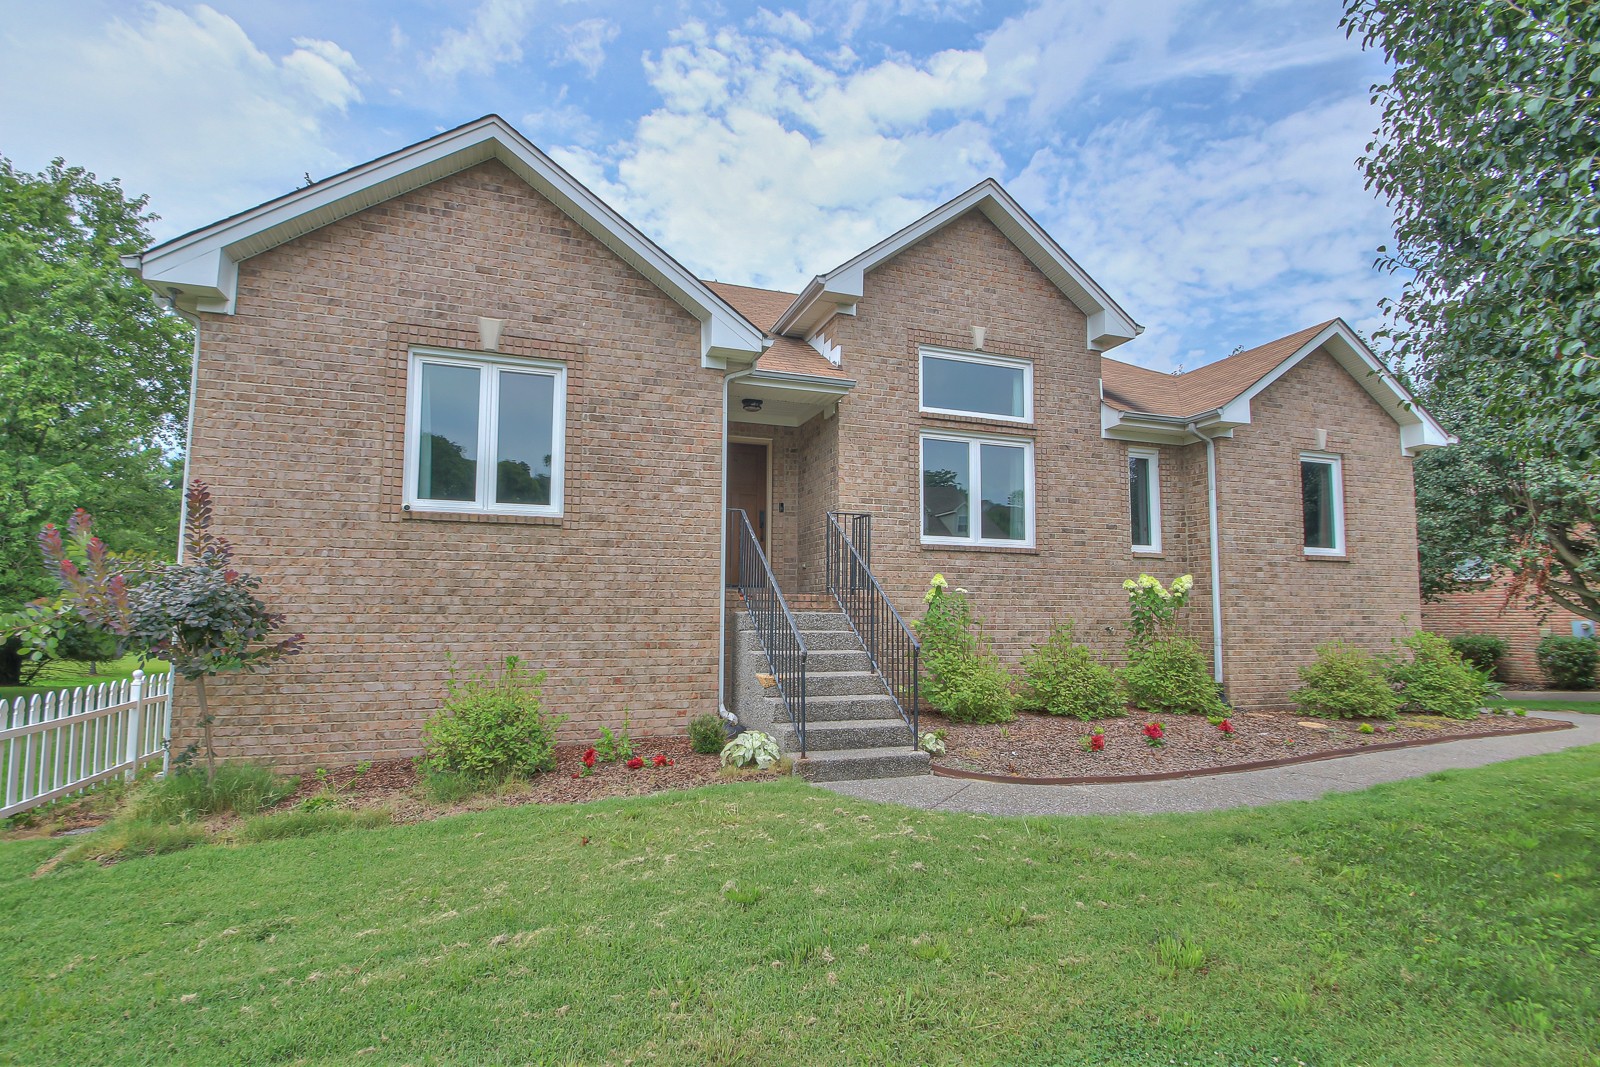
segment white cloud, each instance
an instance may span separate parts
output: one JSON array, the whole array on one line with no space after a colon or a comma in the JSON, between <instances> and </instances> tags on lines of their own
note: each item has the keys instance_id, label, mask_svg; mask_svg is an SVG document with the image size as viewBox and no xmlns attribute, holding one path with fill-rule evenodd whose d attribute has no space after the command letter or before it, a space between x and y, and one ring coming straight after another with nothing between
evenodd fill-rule
<instances>
[{"instance_id":1,"label":"white cloud","mask_svg":"<svg viewBox=\"0 0 1600 1067\"><path fill-rule=\"evenodd\" d=\"M484 0L475 11L466 29L450 29L445 31L436 47L424 63L424 69L435 78L448 81L463 73L490 74L497 65L518 62L523 58L522 43L532 28L536 5L533 0Z\"/></svg>"},{"instance_id":2,"label":"white cloud","mask_svg":"<svg viewBox=\"0 0 1600 1067\"><path fill-rule=\"evenodd\" d=\"M166 235L218 218L297 186L302 173L325 174L348 163L324 124L360 100L361 70L348 51L328 40L295 37L293 50L277 59L260 49L234 20L203 4L188 12L150 3L135 20L115 19L96 29L64 21L51 32L0 38L0 93L9 103L0 113L0 140L18 163L36 168L55 155L123 180L130 192L154 191L152 207L166 217L157 232Z\"/></svg>"},{"instance_id":3,"label":"white cloud","mask_svg":"<svg viewBox=\"0 0 1600 1067\"><path fill-rule=\"evenodd\" d=\"M1268 123L1246 123L1232 135L1213 139L1206 130L1167 123L1157 111L1104 125L1077 143L1038 153L1011 186L1026 203L1046 205L1039 218L1148 330L1118 354L1162 370L1181 362L1190 367L1227 354L1236 344L1250 346L1339 314L1365 330L1377 324L1375 301L1390 289L1389 280L1367 269L1377 247L1388 237L1388 212L1364 187L1353 162L1378 119L1364 95L1324 103ZM1217 333L1223 321L1234 331L1255 330L1243 335Z\"/></svg>"},{"instance_id":4,"label":"white cloud","mask_svg":"<svg viewBox=\"0 0 1600 1067\"><path fill-rule=\"evenodd\" d=\"M792 10L786 9L779 13L775 13L762 6L746 24L759 32L803 43L811 40L815 32L812 26Z\"/></svg>"},{"instance_id":5,"label":"white cloud","mask_svg":"<svg viewBox=\"0 0 1600 1067\"><path fill-rule=\"evenodd\" d=\"M560 58L582 66L590 78L595 77L605 60L605 46L619 36L620 28L614 21L603 18L590 18L562 28L562 34L567 39Z\"/></svg>"}]
</instances>

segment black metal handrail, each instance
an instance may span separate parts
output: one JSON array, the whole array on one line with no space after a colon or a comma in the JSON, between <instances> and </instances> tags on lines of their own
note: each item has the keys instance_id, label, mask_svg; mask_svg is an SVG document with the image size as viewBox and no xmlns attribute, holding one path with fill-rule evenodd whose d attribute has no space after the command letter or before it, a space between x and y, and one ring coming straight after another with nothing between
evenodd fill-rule
<instances>
[{"instance_id":1,"label":"black metal handrail","mask_svg":"<svg viewBox=\"0 0 1600 1067\"><path fill-rule=\"evenodd\" d=\"M829 512L827 532L827 591L833 595L867 652L872 664L911 731L913 748L917 747L919 736L918 693L920 642L893 606L870 568L871 514L863 513Z\"/></svg>"},{"instance_id":2,"label":"black metal handrail","mask_svg":"<svg viewBox=\"0 0 1600 1067\"><path fill-rule=\"evenodd\" d=\"M775 680L777 689L799 738L801 758L806 757L806 675L808 651L798 625L783 596L747 515L743 509L729 509L729 516L737 531L737 587L751 618Z\"/></svg>"}]
</instances>

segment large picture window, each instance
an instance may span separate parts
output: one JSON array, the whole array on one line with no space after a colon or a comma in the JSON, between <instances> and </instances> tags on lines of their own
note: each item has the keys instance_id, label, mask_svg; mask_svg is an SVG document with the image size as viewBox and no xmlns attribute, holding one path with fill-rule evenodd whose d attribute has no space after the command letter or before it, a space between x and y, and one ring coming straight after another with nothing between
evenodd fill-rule
<instances>
[{"instance_id":1,"label":"large picture window","mask_svg":"<svg viewBox=\"0 0 1600 1067\"><path fill-rule=\"evenodd\" d=\"M920 409L925 413L973 416L1004 421L1028 422L1032 420L1032 366L1029 361L924 348L920 358Z\"/></svg>"},{"instance_id":2,"label":"large picture window","mask_svg":"<svg viewBox=\"0 0 1600 1067\"><path fill-rule=\"evenodd\" d=\"M931 543L1028 546L1033 544L1033 443L1013 439L924 434L921 440L923 542Z\"/></svg>"},{"instance_id":3,"label":"large picture window","mask_svg":"<svg viewBox=\"0 0 1600 1067\"><path fill-rule=\"evenodd\" d=\"M414 352L411 359L406 430L406 505L416 510L544 515L561 515L564 447L565 373L563 365L541 361L479 358L446 353Z\"/></svg>"},{"instance_id":4,"label":"large picture window","mask_svg":"<svg viewBox=\"0 0 1600 1067\"><path fill-rule=\"evenodd\" d=\"M1342 463L1339 457L1317 453L1302 453L1300 458L1304 543L1305 553L1309 555L1341 555L1345 550L1344 519L1342 497Z\"/></svg>"},{"instance_id":5,"label":"large picture window","mask_svg":"<svg viewBox=\"0 0 1600 1067\"><path fill-rule=\"evenodd\" d=\"M1146 449L1130 449L1128 453L1130 504L1131 545L1134 551L1160 552L1161 548L1161 513L1158 452Z\"/></svg>"}]
</instances>

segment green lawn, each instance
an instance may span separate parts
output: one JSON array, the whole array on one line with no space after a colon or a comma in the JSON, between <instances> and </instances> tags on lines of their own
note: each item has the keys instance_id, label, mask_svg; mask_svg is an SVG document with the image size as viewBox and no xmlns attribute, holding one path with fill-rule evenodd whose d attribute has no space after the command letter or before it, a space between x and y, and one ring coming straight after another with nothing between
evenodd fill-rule
<instances>
[{"instance_id":1,"label":"green lawn","mask_svg":"<svg viewBox=\"0 0 1600 1067\"><path fill-rule=\"evenodd\" d=\"M1518 707L1522 707L1532 711L1549 710L1595 714L1600 714L1600 701L1554 700L1519 700L1512 701L1497 701Z\"/></svg>"},{"instance_id":2,"label":"green lawn","mask_svg":"<svg viewBox=\"0 0 1600 1067\"><path fill-rule=\"evenodd\" d=\"M0 842L0 1062L865 1064L869 1063L1594 1065L1600 1035L1600 745L1299 804L1198 816L1010 819L918 812L843 799L798 783L743 784L582 806L503 809L414 825L245 846L212 846L101 868L83 865L29 878L62 841Z\"/></svg>"},{"instance_id":3,"label":"green lawn","mask_svg":"<svg viewBox=\"0 0 1600 1067\"><path fill-rule=\"evenodd\" d=\"M48 664L35 680L35 684L27 686L0 686L0 701L58 690L75 688L128 678L141 664L137 655L128 655L114 661L98 664L94 674L89 674L90 664L71 661L58 661ZM170 667L165 661L151 660L142 664L146 674L163 673Z\"/></svg>"}]
</instances>

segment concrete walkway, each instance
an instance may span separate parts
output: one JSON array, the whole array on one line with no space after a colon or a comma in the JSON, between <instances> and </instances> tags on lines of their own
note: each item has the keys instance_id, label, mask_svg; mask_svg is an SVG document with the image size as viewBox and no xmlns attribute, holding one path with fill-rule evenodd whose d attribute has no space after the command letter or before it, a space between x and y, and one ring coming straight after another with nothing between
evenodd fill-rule
<instances>
[{"instance_id":1,"label":"concrete walkway","mask_svg":"<svg viewBox=\"0 0 1600 1067\"><path fill-rule=\"evenodd\" d=\"M1150 783L1060 786L1002 784L934 776L826 783L822 787L854 797L921 808L1007 815L1079 815L1092 814L1197 812L1317 798L1331 792L1347 792L1454 768L1468 768L1600 742L1600 715L1537 711L1537 717L1575 722L1577 729L1451 742L1349 756L1281 768Z\"/></svg>"}]
</instances>

